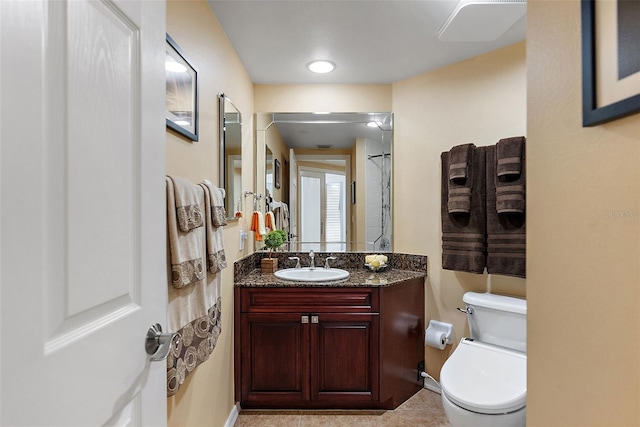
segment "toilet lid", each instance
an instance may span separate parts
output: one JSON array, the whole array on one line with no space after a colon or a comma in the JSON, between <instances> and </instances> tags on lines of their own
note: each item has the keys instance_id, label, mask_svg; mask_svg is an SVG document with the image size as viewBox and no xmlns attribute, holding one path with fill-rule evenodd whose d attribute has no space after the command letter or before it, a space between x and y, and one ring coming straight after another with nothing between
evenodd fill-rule
<instances>
[{"instance_id":1,"label":"toilet lid","mask_svg":"<svg viewBox=\"0 0 640 427\"><path fill-rule=\"evenodd\" d=\"M510 350L495 346L463 339L450 357L446 361L441 371L441 388L446 397L455 404L470 411L486 414L501 414L515 411L525 406L526 398L526 353Z\"/></svg>"}]
</instances>

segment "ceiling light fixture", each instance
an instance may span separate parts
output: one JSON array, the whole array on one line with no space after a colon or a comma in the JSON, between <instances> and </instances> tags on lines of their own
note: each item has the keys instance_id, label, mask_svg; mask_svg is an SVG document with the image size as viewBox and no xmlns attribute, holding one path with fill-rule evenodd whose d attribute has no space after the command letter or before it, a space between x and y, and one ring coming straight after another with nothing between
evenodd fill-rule
<instances>
[{"instance_id":1,"label":"ceiling light fixture","mask_svg":"<svg viewBox=\"0 0 640 427\"><path fill-rule=\"evenodd\" d=\"M314 73L318 73L322 74L331 72L336 68L335 64L329 61L325 60L317 60L311 62L307 64L307 68Z\"/></svg>"}]
</instances>

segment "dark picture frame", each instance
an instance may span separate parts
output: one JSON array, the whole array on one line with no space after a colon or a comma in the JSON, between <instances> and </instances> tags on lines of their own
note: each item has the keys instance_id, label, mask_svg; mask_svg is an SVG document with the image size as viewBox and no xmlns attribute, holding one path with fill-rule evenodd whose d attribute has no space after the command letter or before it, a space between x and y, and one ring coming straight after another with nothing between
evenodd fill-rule
<instances>
[{"instance_id":1,"label":"dark picture frame","mask_svg":"<svg viewBox=\"0 0 640 427\"><path fill-rule=\"evenodd\" d=\"M598 91L604 89L599 86L597 71L598 68L596 46L603 31L615 31L619 41L624 39L629 46L640 46L640 33L637 29L637 22L628 18L629 14L627 10L619 11L617 16L625 18L616 20L614 28L596 28L596 3L600 1L612 1L610 0L581 0L582 24L582 69L583 79L582 83L583 97L583 127L595 126L633 114L640 111L640 93L627 93L623 99L603 105L598 99ZM637 48L626 49L619 47L616 53L618 64L633 62L637 63L639 54ZM616 7L622 7L633 10L635 16L638 12L637 5L632 2L627 3L617 0ZM624 78L640 74L640 70L636 67L633 72L625 74ZM622 76L617 79L622 81ZM629 56L637 56L630 59Z\"/></svg>"},{"instance_id":2,"label":"dark picture frame","mask_svg":"<svg viewBox=\"0 0 640 427\"><path fill-rule=\"evenodd\" d=\"M280 162L277 158L275 159L274 160L274 185L276 189L280 189L281 187L281 166Z\"/></svg>"},{"instance_id":3,"label":"dark picture frame","mask_svg":"<svg viewBox=\"0 0 640 427\"><path fill-rule=\"evenodd\" d=\"M182 50L170 36L166 34L165 74L166 78L166 126L183 136L193 141L198 141L198 108L199 94L198 73L197 69L187 58Z\"/></svg>"}]
</instances>

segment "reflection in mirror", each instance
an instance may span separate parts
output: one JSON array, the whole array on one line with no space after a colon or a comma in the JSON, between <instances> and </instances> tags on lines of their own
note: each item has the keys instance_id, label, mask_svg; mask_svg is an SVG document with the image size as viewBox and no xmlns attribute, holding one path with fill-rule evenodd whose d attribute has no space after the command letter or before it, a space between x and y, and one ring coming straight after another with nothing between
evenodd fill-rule
<instances>
[{"instance_id":1,"label":"reflection in mirror","mask_svg":"<svg viewBox=\"0 0 640 427\"><path fill-rule=\"evenodd\" d=\"M285 204L289 213L288 224L290 238L289 249L293 251L392 251L392 185L391 181L392 157L393 114L387 113L340 113L322 114L300 113L264 113L256 115L258 151L263 149L268 160L256 164L256 175L266 176L264 189L273 199L272 208ZM272 167L276 159L282 164L282 186L274 189Z\"/></svg>"},{"instance_id":2,"label":"reflection in mirror","mask_svg":"<svg viewBox=\"0 0 640 427\"><path fill-rule=\"evenodd\" d=\"M220 137L220 152L219 156L220 160L220 187L224 189L226 193L225 198L225 208L228 219L232 219L236 217L236 213L242 211L242 123L241 114L229 98L222 94L219 95L220 125L219 133Z\"/></svg>"},{"instance_id":3,"label":"reflection in mirror","mask_svg":"<svg viewBox=\"0 0 640 427\"><path fill-rule=\"evenodd\" d=\"M274 192L274 179L273 154L269 147L265 145L265 196L268 204L273 198Z\"/></svg>"}]
</instances>

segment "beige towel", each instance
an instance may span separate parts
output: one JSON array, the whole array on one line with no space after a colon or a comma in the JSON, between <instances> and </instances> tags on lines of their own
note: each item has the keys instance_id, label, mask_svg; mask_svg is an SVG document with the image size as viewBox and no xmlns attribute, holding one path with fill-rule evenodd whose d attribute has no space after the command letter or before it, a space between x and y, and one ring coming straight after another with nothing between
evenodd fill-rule
<instances>
[{"instance_id":1,"label":"beige towel","mask_svg":"<svg viewBox=\"0 0 640 427\"><path fill-rule=\"evenodd\" d=\"M254 232L256 241L261 241L263 236L266 234L264 215L259 211L254 211L252 216L252 220L250 230Z\"/></svg>"},{"instance_id":2,"label":"beige towel","mask_svg":"<svg viewBox=\"0 0 640 427\"><path fill-rule=\"evenodd\" d=\"M204 180L202 184L209 190L211 211L212 221L214 227L226 226L227 224L226 213L224 205L224 190L215 186L208 180Z\"/></svg>"},{"instance_id":3,"label":"beige towel","mask_svg":"<svg viewBox=\"0 0 640 427\"><path fill-rule=\"evenodd\" d=\"M268 211L265 215L265 228L268 228L270 232L276 229L276 225L275 217L272 211Z\"/></svg>"},{"instance_id":4,"label":"beige towel","mask_svg":"<svg viewBox=\"0 0 640 427\"><path fill-rule=\"evenodd\" d=\"M199 194L194 189L194 184L185 178L177 177L171 177L173 182L174 192L175 206L178 223L181 231L186 232L202 226L204 221L202 213L202 208L198 201Z\"/></svg>"},{"instance_id":5,"label":"beige towel","mask_svg":"<svg viewBox=\"0 0 640 427\"><path fill-rule=\"evenodd\" d=\"M207 275L204 268L206 257L206 227L202 226L195 228L188 232L179 230L175 200L176 191L174 185L177 177L167 177L167 199L169 256L171 268L169 275L172 285L168 285L168 331L177 332L179 339L174 341L167 359L167 396L175 394L188 376L199 364L207 360L214 349L221 331L221 275ZM189 286L176 286L174 279L188 276L180 262L182 255L187 258L196 257L196 262L200 267L196 276ZM195 194L191 195L200 209L207 213L211 211L205 208L205 195L203 187L180 178L184 188L190 188ZM178 284L184 283L178 279ZM191 185L186 186L185 181Z\"/></svg>"},{"instance_id":6,"label":"beige towel","mask_svg":"<svg viewBox=\"0 0 640 427\"><path fill-rule=\"evenodd\" d=\"M172 285L176 288L180 288L204 279L206 274L204 268L204 255L205 231L203 220L196 213L201 212L204 194L201 187L191 183L187 179L176 177L166 177L167 193L167 215L172 278ZM180 209L188 206L190 209ZM184 205L185 201L190 205ZM180 207L178 203L184 203ZM196 226L197 222L201 225Z\"/></svg>"},{"instance_id":7,"label":"beige towel","mask_svg":"<svg viewBox=\"0 0 640 427\"><path fill-rule=\"evenodd\" d=\"M189 374L200 364L207 360L214 349L221 332L221 274L209 275L207 279L196 283L195 285L179 289L169 286L168 305L168 331L177 332L179 339L175 341L167 359L167 396L172 396L177 392Z\"/></svg>"},{"instance_id":8,"label":"beige towel","mask_svg":"<svg viewBox=\"0 0 640 427\"><path fill-rule=\"evenodd\" d=\"M287 234L288 237L290 233L290 217L288 205L286 203L282 203L283 217L283 222L281 227L282 231L283 229Z\"/></svg>"},{"instance_id":9,"label":"beige towel","mask_svg":"<svg viewBox=\"0 0 640 427\"><path fill-rule=\"evenodd\" d=\"M210 273L214 274L227 267L227 263L223 241L222 230L221 226L216 226L215 216L214 214L215 210L211 207L211 203L214 198L211 194L211 191L219 194L219 190L211 184L208 185L204 183L200 185L204 192L206 225L207 257L208 262L207 269Z\"/></svg>"}]
</instances>

